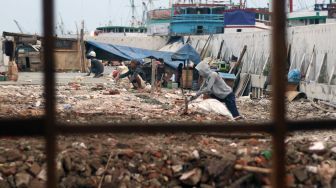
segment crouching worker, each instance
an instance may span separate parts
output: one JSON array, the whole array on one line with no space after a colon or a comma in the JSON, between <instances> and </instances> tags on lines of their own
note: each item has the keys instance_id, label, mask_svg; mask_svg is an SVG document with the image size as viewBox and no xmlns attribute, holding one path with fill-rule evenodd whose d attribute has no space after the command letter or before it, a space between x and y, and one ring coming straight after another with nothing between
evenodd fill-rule
<instances>
[{"instance_id":1,"label":"crouching worker","mask_svg":"<svg viewBox=\"0 0 336 188\"><path fill-rule=\"evenodd\" d=\"M132 60L128 72L127 72L123 74L118 75L116 78L117 81L122 78L128 77L134 88L135 89L144 89L146 85L145 86L145 82L143 79L144 75L145 75L143 71L139 65L138 61L136 60Z\"/></svg>"},{"instance_id":2,"label":"crouching worker","mask_svg":"<svg viewBox=\"0 0 336 188\"><path fill-rule=\"evenodd\" d=\"M98 78L102 76L103 76L104 68L104 66L102 62L97 59L96 58L96 53L93 51L92 51L87 55L87 59L89 59L91 64L91 66L89 72L86 76L90 76L91 73L94 73L94 78Z\"/></svg>"},{"instance_id":3,"label":"crouching worker","mask_svg":"<svg viewBox=\"0 0 336 188\"><path fill-rule=\"evenodd\" d=\"M200 76L202 76L204 81L200 89L196 94L196 95L191 97L190 100L194 100L200 96L200 95L205 94L209 95L210 97L218 100L221 102L225 103L226 106L231 113L235 120L236 119L242 119L242 118L239 113L236 106L236 102L234 93L232 92L232 88L226 84L224 80L215 72L211 70L208 64L204 62L202 62L195 67L198 71Z\"/></svg>"}]
</instances>

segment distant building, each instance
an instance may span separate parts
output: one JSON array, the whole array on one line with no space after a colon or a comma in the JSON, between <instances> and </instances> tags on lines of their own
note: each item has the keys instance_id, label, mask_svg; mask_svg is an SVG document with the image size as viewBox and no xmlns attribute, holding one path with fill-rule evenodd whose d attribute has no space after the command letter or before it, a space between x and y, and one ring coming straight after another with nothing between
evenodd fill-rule
<instances>
[{"instance_id":1,"label":"distant building","mask_svg":"<svg viewBox=\"0 0 336 188\"><path fill-rule=\"evenodd\" d=\"M43 37L36 35L23 34L19 33L15 33L3 32L3 40L1 42L5 50L1 54L4 58L4 65L7 66L9 61L15 61L18 67L19 71L42 71L44 66L44 61L43 52ZM78 39L72 38L56 38L55 41L54 58L55 56L55 67L56 71L85 71L86 62L82 62L81 57L82 53L80 49L80 43Z\"/></svg>"},{"instance_id":2,"label":"distant building","mask_svg":"<svg viewBox=\"0 0 336 188\"><path fill-rule=\"evenodd\" d=\"M204 35L213 34L224 33L224 13L228 6L221 4L174 4L172 8L172 16L170 28L171 35Z\"/></svg>"}]
</instances>

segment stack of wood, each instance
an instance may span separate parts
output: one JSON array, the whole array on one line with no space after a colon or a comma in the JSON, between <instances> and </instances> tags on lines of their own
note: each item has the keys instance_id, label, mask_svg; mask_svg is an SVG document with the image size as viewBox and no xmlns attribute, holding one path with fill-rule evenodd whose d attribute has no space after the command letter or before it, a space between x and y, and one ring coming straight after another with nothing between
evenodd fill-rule
<instances>
[{"instance_id":1,"label":"stack of wood","mask_svg":"<svg viewBox=\"0 0 336 188\"><path fill-rule=\"evenodd\" d=\"M16 61L11 61L9 62L8 73L8 79L11 81L17 81L18 79L18 68L16 63L14 62Z\"/></svg>"}]
</instances>

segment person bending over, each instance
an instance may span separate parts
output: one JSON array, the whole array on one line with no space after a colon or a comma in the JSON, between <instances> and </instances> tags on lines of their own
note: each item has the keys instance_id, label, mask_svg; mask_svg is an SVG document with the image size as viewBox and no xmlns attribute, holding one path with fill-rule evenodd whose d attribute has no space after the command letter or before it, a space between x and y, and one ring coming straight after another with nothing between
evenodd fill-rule
<instances>
[{"instance_id":1,"label":"person bending over","mask_svg":"<svg viewBox=\"0 0 336 188\"><path fill-rule=\"evenodd\" d=\"M232 88L226 84L224 80L215 72L211 70L208 64L204 62L199 63L195 68L199 71L199 75L203 77L203 83L200 89L196 94L196 95L191 97L189 101L194 100L203 94L209 95L210 97L218 100L221 102L223 102L231 113L234 119L242 119L237 109L235 96L233 92L232 93Z\"/></svg>"},{"instance_id":2,"label":"person bending over","mask_svg":"<svg viewBox=\"0 0 336 188\"><path fill-rule=\"evenodd\" d=\"M144 75L143 71L139 65L138 61L136 60L132 60L128 72L127 72L123 74L118 75L116 78L117 82L120 79L127 77L128 77L134 88L135 89L142 89L146 87L145 82L143 79Z\"/></svg>"}]
</instances>

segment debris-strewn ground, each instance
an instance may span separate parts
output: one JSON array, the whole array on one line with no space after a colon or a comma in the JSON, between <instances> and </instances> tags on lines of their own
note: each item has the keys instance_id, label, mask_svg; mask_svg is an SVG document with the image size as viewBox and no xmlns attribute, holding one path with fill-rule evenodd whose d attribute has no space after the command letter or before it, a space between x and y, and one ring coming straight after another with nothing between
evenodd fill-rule
<instances>
[{"instance_id":1,"label":"debris-strewn ground","mask_svg":"<svg viewBox=\"0 0 336 188\"><path fill-rule=\"evenodd\" d=\"M270 184L271 153L271 139L268 135L260 134L245 135L241 134L219 134L207 136L196 134L160 134L156 135L126 134L120 135L104 134L102 135L70 136L62 136L58 137L57 179L60 187L128 187L223 187L227 186L236 187L259 187ZM145 122L200 122L231 121L230 118L202 112L191 109L188 115L180 116L183 106L183 99L180 90L165 90L161 93L153 96L146 92L140 93L130 89L123 83L117 84L110 82L103 84L85 84L78 81L57 86L57 104L58 121L72 124L140 121ZM335 171L336 149L336 132L316 131L308 133L291 133L287 140L287 178L288 184L294 187L336 187ZM46 164L43 139L33 138L1 138L0 143L0 187L43 187L46 180ZM42 87L38 85L12 85L8 86L0 86L0 118L24 117L42 116L44 105ZM263 122L270 121L271 103L269 99L252 100L244 97L239 99L237 103L241 113L248 122ZM313 106L308 100L302 99L288 104L287 118L297 120L336 118L335 113L322 111Z\"/></svg>"}]
</instances>

